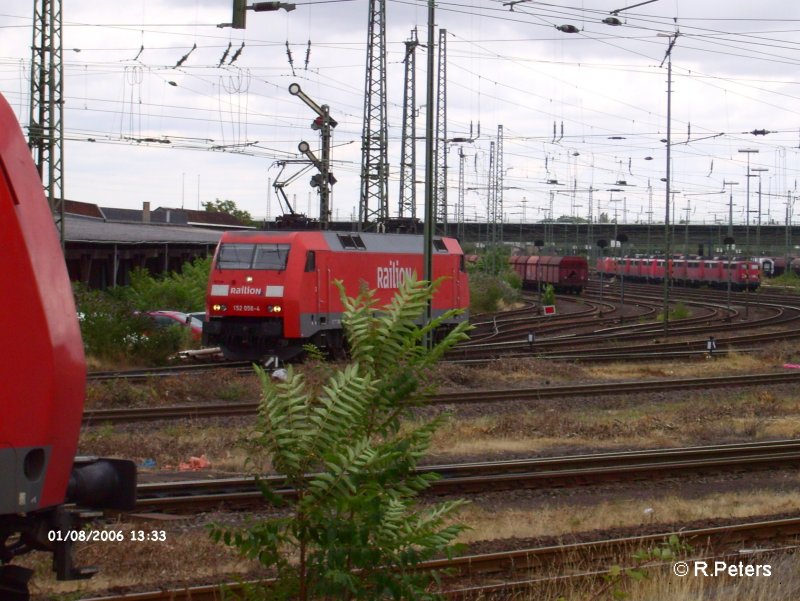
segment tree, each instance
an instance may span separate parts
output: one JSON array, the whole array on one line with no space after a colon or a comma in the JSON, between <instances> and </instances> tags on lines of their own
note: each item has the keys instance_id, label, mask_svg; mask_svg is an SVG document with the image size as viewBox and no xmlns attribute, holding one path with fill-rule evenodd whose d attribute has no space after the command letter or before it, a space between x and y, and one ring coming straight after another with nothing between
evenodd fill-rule
<instances>
[{"instance_id":1,"label":"tree","mask_svg":"<svg viewBox=\"0 0 800 601\"><path fill-rule=\"evenodd\" d=\"M420 509L415 506L415 497L437 477L414 471L442 417L412 429L401 429L401 419L433 392L424 378L445 351L466 338L467 324L462 323L429 350L422 342L452 311L423 327L416 326L434 287L408 277L392 302L382 309L377 306L374 291L364 291L355 299L346 298L341 283L337 282L345 309L343 322L349 344L351 363L333 371L324 383L316 386L290 366L284 381L274 381L262 370L257 370L264 390L253 441L258 457L267 456L297 494L290 500L281 500L261 481L264 497L287 508L284 517L265 520L240 531L214 527L211 536L237 548L243 554L277 570L278 584L267 590L250 590L247 598L367 600L380 599L434 599L425 589L434 575L413 569L423 560L452 550L452 542L464 527L450 522L450 517L464 502L451 501Z\"/></svg>"},{"instance_id":2,"label":"tree","mask_svg":"<svg viewBox=\"0 0 800 601\"><path fill-rule=\"evenodd\" d=\"M204 309L207 284L211 265L211 257L197 259L183 264L181 272L170 272L153 277L146 268L135 268L130 275L130 285L126 287L118 287L110 292L115 295L131 302L136 309L143 311L158 309L167 309L185 312L200 311Z\"/></svg>"},{"instance_id":3,"label":"tree","mask_svg":"<svg viewBox=\"0 0 800 601\"><path fill-rule=\"evenodd\" d=\"M233 216L246 225L251 225L253 221L251 214L247 211L239 209L234 200L224 200L216 199L212 203L211 201L203 202L202 205L207 212L225 213Z\"/></svg>"}]
</instances>

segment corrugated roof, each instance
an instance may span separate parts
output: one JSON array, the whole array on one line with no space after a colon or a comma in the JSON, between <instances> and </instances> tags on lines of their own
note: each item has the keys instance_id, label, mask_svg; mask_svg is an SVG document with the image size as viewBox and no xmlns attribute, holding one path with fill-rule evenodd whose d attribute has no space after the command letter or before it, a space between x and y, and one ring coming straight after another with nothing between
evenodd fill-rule
<instances>
[{"instance_id":1,"label":"corrugated roof","mask_svg":"<svg viewBox=\"0 0 800 601\"><path fill-rule=\"evenodd\" d=\"M65 215L65 242L133 244L166 244L175 243L208 244L216 245L222 232L203 228L174 225L108 222L72 215Z\"/></svg>"}]
</instances>

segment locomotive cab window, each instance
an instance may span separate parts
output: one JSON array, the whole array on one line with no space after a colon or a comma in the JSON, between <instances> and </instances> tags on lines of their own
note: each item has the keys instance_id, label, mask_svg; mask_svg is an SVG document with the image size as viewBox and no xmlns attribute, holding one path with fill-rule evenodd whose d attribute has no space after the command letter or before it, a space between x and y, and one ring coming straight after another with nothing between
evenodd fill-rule
<instances>
[{"instance_id":1,"label":"locomotive cab window","mask_svg":"<svg viewBox=\"0 0 800 601\"><path fill-rule=\"evenodd\" d=\"M223 244L220 249L217 261L217 269L252 269L281 271L286 269L290 246L286 244Z\"/></svg>"},{"instance_id":2,"label":"locomotive cab window","mask_svg":"<svg viewBox=\"0 0 800 601\"><path fill-rule=\"evenodd\" d=\"M443 240L439 239L433 239L432 243L435 250L438 251L445 251L448 249L447 248Z\"/></svg>"}]
</instances>

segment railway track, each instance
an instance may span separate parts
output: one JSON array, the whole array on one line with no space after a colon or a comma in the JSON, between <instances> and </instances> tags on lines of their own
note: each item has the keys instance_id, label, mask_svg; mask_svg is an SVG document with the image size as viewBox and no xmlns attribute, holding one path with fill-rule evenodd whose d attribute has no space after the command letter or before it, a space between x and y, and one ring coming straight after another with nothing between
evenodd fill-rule
<instances>
[{"instance_id":1,"label":"railway track","mask_svg":"<svg viewBox=\"0 0 800 601\"><path fill-rule=\"evenodd\" d=\"M747 556L737 552L739 548L768 541L773 545L780 541L794 541L800 534L800 518L793 517L690 529L667 530L656 534L605 539L579 543L529 548L436 560L420 564L420 569L450 570L453 574L444 580L446 598L453 600L476 599L478 595L490 592L502 594L512 590L519 591L532 583L531 577L539 574L540 578L532 582L540 582L544 576L556 580L551 574L560 574L579 563L585 568L586 564L607 566L609 561L638 549L653 547L672 537L705 551L685 559L690 563L699 556L707 557L709 553L728 553L727 557L736 557L747 562ZM83 601L223 601L222 587L233 593L243 590L246 583L232 582L223 585L219 584L98 597L84 598ZM493 580L486 584L455 588L452 583L467 579ZM270 580L262 580L260 584L269 585Z\"/></svg>"},{"instance_id":2,"label":"railway track","mask_svg":"<svg viewBox=\"0 0 800 601\"><path fill-rule=\"evenodd\" d=\"M534 315L532 301L528 298L521 309L478 318L473 339L448 353L448 361L463 363L483 362L501 357L535 355L544 359L596 361L626 359L643 353L655 358L683 352L690 348L703 349L706 334L714 334L720 349L750 347L772 342L800 338L800 297L790 295L736 292L731 295L731 304L728 308L725 291L672 288L671 301L695 306L696 316L671 322L669 339L663 339L663 325L654 319L662 307L663 297L660 287L654 285L625 283L626 307L638 306L641 310L639 315L625 317L620 309L618 284L608 285L601 298L591 287L582 297L560 297L564 303L578 304L566 313L550 317ZM138 380L203 372L207 370L233 368L242 373L251 373L252 365L246 362L219 362L148 369L93 372L87 375L90 381L121 379ZM742 319L743 307L770 313L756 319ZM526 340L529 329L536 331L537 341L531 350ZM721 337L724 332L734 332L733 336ZM739 335L745 329L752 332Z\"/></svg>"},{"instance_id":3,"label":"railway track","mask_svg":"<svg viewBox=\"0 0 800 601\"><path fill-rule=\"evenodd\" d=\"M653 479L690 474L740 471L800 465L800 439L765 442L605 453L558 457L429 466L418 468L421 473L438 473L442 478L433 483L428 492L439 495L490 492L528 488L574 487L602 483ZM264 504L254 478L249 477L142 483L137 488L137 505L134 512L189 512L226 507L247 507ZM261 479L278 495L292 497L295 493L282 476L266 476Z\"/></svg>"},{"instance_id":4,"label":"railway track","mask_svg":"<svg viewBox=\"0 0 800 601\"><path fill-rule=\"evenodd\" d=\"M530 388L464 391L441 393L431 397L426 403L430 405L451 405L573 397L596 396L614 394L634 394L657 390L686 390L727 387L759 386L792 383L800 383L800 372L783 371L768 373L697 378L659 379L622 382L594 383ZM199 405L86 410L83 418L84 424L126 423L170 419L195 419L213 417L252 415L258 411L258 402L223 403Z\"/></svg>"},{"instance_id":5,"label":"railway track","mask_svg":"<svg viewBox=\"0 0 800 601\"><path fill-rule=\"evenodd\" d=\"M252 373L252 363L244 361L232 362L219 361L219 362L202 363L151 368L88 372L87 381L105 381L122 379L133 380L140 380L152 378L158 378L201 373L217 369L234 369Z\"/></svg>"}]
</instances>

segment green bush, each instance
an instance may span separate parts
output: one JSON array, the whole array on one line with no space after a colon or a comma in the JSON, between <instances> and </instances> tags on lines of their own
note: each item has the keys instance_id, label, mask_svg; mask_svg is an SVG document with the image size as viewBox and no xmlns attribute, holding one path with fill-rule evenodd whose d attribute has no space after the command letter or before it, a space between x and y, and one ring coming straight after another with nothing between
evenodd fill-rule
<instances>
[{"instance_id":1,"label":"green bush","mask_svg":"<svg viewBox=\"0 0 800 601\"><path fill-rule=\"evenodd\" d=\"M516 272L510 269L505 272L501 274L504 281L512 288L519 291L522 289L522 279L520 275Z\"/></svg>"},{"instance_id":2,"label":"green bush","mask_svg":"<svg viewBox=\"0 0 800 601\"><path fill-rule=\"evenodd\" d=\"M110 293L131 303L136 309L144 311L155 310L172 310L185 312L202 311L205 306L205 296L211 261L211 257L184 264L180 273L171 272L166 275L154 277L145 269L136 269L131 274L130 286L113 289Z\"/></svg>"},{"instance_id":3,"label":"green bush","mask_svg":"<svg viewBox=\"0 0 800 601\"><path fill-rule=\"evenodd\" d=\"M348 365L332 369L328 378L317 385L289 366L284 380L270 378L263 370L257 368L263 390L258 419L248 439L252 449L249 458L260 474L265 460L297 491L293 497L279 497L266 480L258 481L264 498L282 508L279 514L251 523L248 527L212 526L212 537L275 571L277 578L273 586L252 585L243 596L247 600L302 601L320 600L375 601L383 599L428 601L441 598L429 589L438 576L434 571L421 569L420 562L455 552L454 540L466 528L453 519L463 500L419 503L418 497L439 476L417 472L418 464L426 454L443 415L410 430L400 427L433 392L428 377L440 356L466 337L469 326L463 322L432 348L420 343L442 322L458 312L450 311L422 328L415 324L432 296L432 286L406 278L390 304L379 308L375 291L365 291L355 299L347 299L339 282L344 312L343 320L352 359Z\"/></svg>"},{"instance_id":4,"label":"green bush","mask_svg":"<svg viewBox=\"0 0 800 601\"><path fill-rule=\"evenodd\" d=\"M790 269L779 276L769 279L762 279L762 284L779 286L783 286L800 289L800 277Z\"/></svg>"},{"instance_id":5,"label":"green bush","mask_svg":"<svg viewBox=\"0 0 800 601\"><path fill-rule=\"evenodd\" d=\"M509 304L517 301L520 296L519 290L514 288L502 277L480 272L473 272L469 275L470 289L470 312L477 313L498 311L500 301Z\"/></svg>"},{"instance_id":6,"label":"green bush","mask_svg":"<svg viewBox=\"0 0 800 601\"><path fill-rule=\"evenodd\" d=\"M120 299L101 291L91 290L80 284L75 284L73 288L76 302L84 345L86 354L100 360L124 364L132 363L136 364L155 365L162 364L185 344L186 330L178 325L168 328L158 328L149 317L137 313L131 302L124 299Z\"/></svg>"},{"instance_id":7,"label":"green bush","mask_svg":"<svg viewBox=\"0 0 800 601\"><path fill-rule=\"evenodd\" d=\"M555 290L552 284L548 284L543 288L542 299L542 304L548 306L555 305Z\"/></svg>"}]
</instances>

